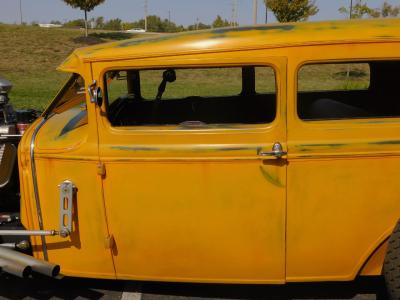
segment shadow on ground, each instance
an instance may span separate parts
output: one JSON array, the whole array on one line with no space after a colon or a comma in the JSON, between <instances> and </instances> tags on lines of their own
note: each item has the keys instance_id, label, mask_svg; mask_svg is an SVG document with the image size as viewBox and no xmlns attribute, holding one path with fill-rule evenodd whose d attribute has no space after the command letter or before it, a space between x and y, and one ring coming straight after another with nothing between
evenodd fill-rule
<instances>
[{"instance_id":1,"label":"shadow on ground","mask_svg":"<svg viewBox=\"0 0 400 300\"><path fill-rule=\"evenodd\" d=\"M73 42L78 44L91 45L95 45L101 43L112 41L118 41L133 38L138 36L136 35L131 33L121 32L100 32L96 33L90 33L87 37L83 36L76 37L72 39Z\"/></svg>"},{"instance_id":2,"label":"shadow on ground","mask_svg":"<svg viewBox=\"0 0 400 300\"><path fill-rule=\"evenodd\" d=\"M92 33L88 36L99 38L105 40L121 40L137 37L139 36L136 34L125 32L99 32L97 33Z\"/></svg>"},{"instance_id":3,"label":"shadow on ground","mask_svg":"<svg viewBox=\"0 0 400 300\"><path fill-rule=\"evenodd\" d=\"M120 299L123 291L138 292L142 293L142 300L169 299L211 299L215 298L222 299L336 299L385 299L383 279L376 277L359 279L354 282L346 283L290 284L282 286L238 285L216 285L161 283L144 283L117 281L65 278L61 280L51 280L39 277L27 280L22 280L14 277L2 275L0 279L0 298L7 299Z\"/></svg>"}]
</instances>

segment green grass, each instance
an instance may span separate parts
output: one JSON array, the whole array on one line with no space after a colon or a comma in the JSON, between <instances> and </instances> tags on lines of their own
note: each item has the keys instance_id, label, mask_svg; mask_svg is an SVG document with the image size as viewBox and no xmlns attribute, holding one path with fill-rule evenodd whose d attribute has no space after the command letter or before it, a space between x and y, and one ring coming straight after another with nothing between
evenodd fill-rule
<instances>
[{"instance_id":1,"label":"green grass","mask_svg":"<svg viewBox=\"0 0 400 300\"><path fill-rule=\"evenodd\" d=\"M192 96L207 97L215 97L234 96L241 93L242 85L242 77L241 68L211 68L207 69L193 69L189 70L179 69L176 70L176 82L168 83L162 99L175 99L184 98ZM149 70L140 72L141 82L141 92L143 97L148 100L155 100L158 91L158 87L161 83L163 70ZM275 92L275 86L274 73L272 69L268 67L256 67L256 91L259 93L271 93ZM125 80L113 80L108 88L109 97L114 100L120 96L127 94L127 89ZM125 72L121 72L122 79L126 77Z\"/></svg>"},{"instance_id":2,"label":"green grass","mask_svg":"<svg viewBox=\"0 0 400 300\"><path fill-rule=\"evenodd\" d=\"M68 78L68 74L56 71L56 67L76 48L116 39L132 37L132 35L105 32L97 32L92 34L88 39L82 38L83 31L75 29L51 28L51 29L32 26L26 26L8 25L0 24L0 77L4 77L12 82L14 86L10 96L12 104L18 108L35 108L42 109L46 107L56 94Z\"/></svg>"},{"instance_id":3,"label":"green grass","mask_svg":"<svg viewBox=\"0 0 400 300\"><path fill-rule=\"evenodd\" d=\"M370 80L370 72L368 64L325 64L304 66L299 73L299 82L298 86L300 91L313 91L317 90L321 91L338 90L347 90L364 89L368 88Z\"/></svg>"},{"instance_id":4,"label":"green grass","mask_svg":"<svg viewBox=\"0 0 400 300\"><path fill-rule=\"evenodd\" d=\"M125 33L100 31L92 32L88 39L83 38L83 31L75 29L54 28L50 29L30 26L5 25L0 23L0 75L13 83L14 87L10 95L12 104L18 108L33 108L42 109L47 106L67 79L69 74L56 71L56 67L76 48L107 41L130 38L134 35ZM164 99L192 96L222 96L238 94L241 88L241 74L239 68L234 71L226 69L221 71L199 70L193 71L177 70L177 81L167 85L167 89L164 95ZM307 66L300 71L299 89L303 91L320 90L363 89L368 87L369 81L369 70L366 64L354 64L350 67L343 65L321 65ZM157 93L157 89L162 77L162 71L147 71L142 75L142 91L145 98L154 99ZM274 92L274 83L272 71L265 68L257 73L256 79L257 93ZM126 92L126 87L122 86L122 82L118 82L114 90L116 94Z\"/></svg>"}]
</instances>

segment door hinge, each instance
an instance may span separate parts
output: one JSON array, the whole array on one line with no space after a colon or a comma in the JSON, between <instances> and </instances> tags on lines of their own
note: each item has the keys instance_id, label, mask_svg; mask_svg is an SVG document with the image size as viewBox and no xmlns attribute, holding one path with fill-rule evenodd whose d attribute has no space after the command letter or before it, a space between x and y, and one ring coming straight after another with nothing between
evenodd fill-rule
<instances>
[{"instance_id":1,"label":"door hinge","mask_svg":"<svg viewBox=\"0 0 400 300\"><path fill-rule=\"evenodd\" d=\"M101 177L105 177L106 173L106 168L104 163L100 162L97 165L97 174L101 176Z\"/></svg>"},{"instance_id":2,"label":"door hinge","mask_svg":"<svg viewBox=\"0 0 400 300\"><path fill-rule=\"evenodd\" d=\"M105 245L104 243L106 249L113 249L115 244L115 241L113 235L110 235L106 237L104 241Z\"/></svg>"}]
</instances>

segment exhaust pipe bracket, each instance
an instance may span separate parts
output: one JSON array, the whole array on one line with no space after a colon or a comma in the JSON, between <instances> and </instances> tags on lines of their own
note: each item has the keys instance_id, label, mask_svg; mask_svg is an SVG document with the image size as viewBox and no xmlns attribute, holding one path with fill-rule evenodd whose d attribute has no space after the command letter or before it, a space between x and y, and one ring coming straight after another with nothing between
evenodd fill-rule
<instances>
[{"instance_id":1,"label":"exhaust pipe bracket","mask_svg":"<svg viewBox=\"0 0 400 300\"><path fill-rule=\"evenodd\" d=\"M72 220L73 202L73 198L75 194L76 190L76 186L69 180L65 180L59 185L60 193L60 228L59 233L61 237L67 237L71 234L72 230Z\"/></svg>"}]
</instances>

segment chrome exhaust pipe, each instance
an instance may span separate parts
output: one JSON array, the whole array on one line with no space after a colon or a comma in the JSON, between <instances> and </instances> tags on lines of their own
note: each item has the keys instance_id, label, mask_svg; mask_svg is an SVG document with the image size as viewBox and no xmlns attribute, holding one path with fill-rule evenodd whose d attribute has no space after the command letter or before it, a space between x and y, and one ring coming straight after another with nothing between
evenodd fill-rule
<instances>
[{"instance_id":1,"label":"chrome exhaust pipe","mask_svg":"<svg viewBox=\"0 0 400 300\"><path fill-rule=\"evenodd\" d=\"M32 271L32 267L29 266L15 261L9 260L0 259L0 267L2 271L22 278L27 278L31 275Z\"/></svg>"},{"instance_id":2,"label":"chrome exhaust pipe","mask_svg":"<svg viewBox=\"0 0 400 300\"><path fill-rule=\"evenodd\" d=\"M31 267L32 271L51 277L55 277L59 274L60 270L60 266L55 264L49 263L45 261L39 260L33 257L4 247L0 247L0 261L6 261L6 262L10 261L10 264L14 262L20 265L25 265Z\"/></svg>"}]
</instances>

